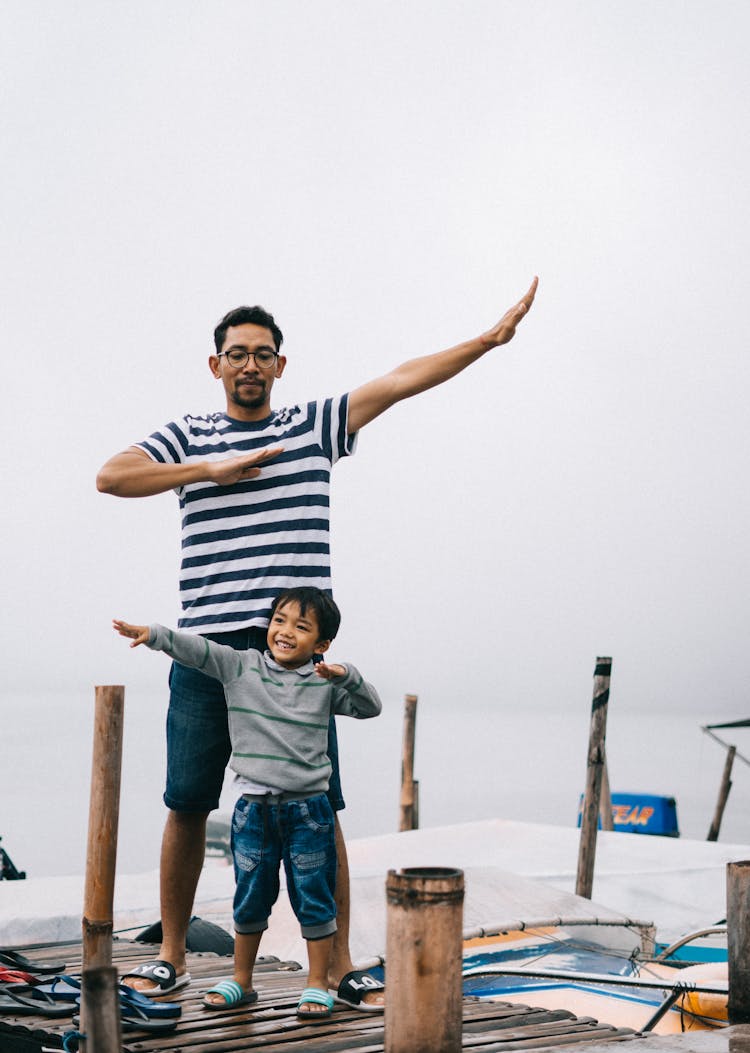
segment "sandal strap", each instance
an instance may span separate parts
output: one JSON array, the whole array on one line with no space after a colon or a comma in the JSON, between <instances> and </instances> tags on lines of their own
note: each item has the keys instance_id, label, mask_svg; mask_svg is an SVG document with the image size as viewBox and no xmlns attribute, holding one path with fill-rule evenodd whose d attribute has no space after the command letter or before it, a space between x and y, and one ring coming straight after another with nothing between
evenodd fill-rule
<instances>
[{"instance_id":1,"label":"sandal strap","mask_svg":"<svg viewBox=\"0 0 750 1053\"><path fill-rule=\"evenodd\" d=\"M225 998L228 1004L238 1001L244 997L245 992L239 983L233 980L224 980L209 989L206 993L218 994Z\"/></svg>"},{"instance_id":2,"label":"sandal strap","mask_svg":"<svg viewBox=\"0 0 750 1053\"><path fill-rule=\"evenodd\" d=\"M298 1003L299 1004L309 1003L323 1005L330 1009L333 1009L334 1000L328 993L319 989L310 987L304 989Z\"/></svg>"}]
</instances>

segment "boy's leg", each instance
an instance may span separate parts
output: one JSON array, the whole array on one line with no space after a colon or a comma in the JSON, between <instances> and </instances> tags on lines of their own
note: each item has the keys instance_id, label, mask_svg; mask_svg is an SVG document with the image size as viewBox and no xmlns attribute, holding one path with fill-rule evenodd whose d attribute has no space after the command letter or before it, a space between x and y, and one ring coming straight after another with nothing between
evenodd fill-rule
<instances>
[{"instance_id":1,"label":"boy's leg","mask_svg":"<svg viewBox=\"0 0 750 1053\"><path fill-rule=\"evenodd\" d=\"M233 976L234 981L241 987L243 992L247 994L253 990L252 980L254 966L263 932L259 931L252 933L235 933L234 967ZM208 990L204 998L205 1003L222 1007L228 1004L227 999L222 993Z\"/></svg>"},{"instance_id":2,"label":"boy's leg","mask_svg":"<svg viewBox=\"0 0 750 1053\"><path fill-rule=\"evenodd\" d=\"M334 889L336 882L336 853L334 833L334 815L326 794L321 794L301 801L288 802L281 805L282 827L282 848L289 898L307 944L309 963L308 987L317 989L327 995L329 962L336 926L336 906L334 898ZM315 1013L330 1014L330 1007L314 1002L301 1002L297 1007L306 1015Z\"/></svg>"},{"instance_id":3,"label":"boy's leg","mask_svg":"<svg viewBox=\"0 0 750 1053\"><path fill-rule=\"evenodd\" d=\"M306 941L309 965L307 986L326 992L329 963L334 939L334 935L319 939ZM327 1015L331 1012L327 1007L319 1003L301 1002L298 1007L308 1013L321 1013Z\"/></svg>"},{"instance_id":4,"label":"boy's leg","mask_svg":"<svg viewBox=\"0 0 750 1053\"><path fill-rule=\"evenodd\" d=\"M253 933L235 933L234 980L247 992L252 990L252 980L254 966L263 932Z\"/></svg>"},{"instance_id":5,"label":"boy's leg","mask_svg":"<svg viewBox=\"0 0 750 1053\"><path fill-rule=\"evenodd\" d=\"M262 935L267 927L269 914L279 892L280 844L275 809L267 804L242 797L237 801L232 818L231 842L236 884L233 914L235 929L235 950L233 978L245 995L252 991L252 973ZM227 1005L227 998L220 992L208 991L203 1002L210 1005Z\"/></svg>"}]
</instances>

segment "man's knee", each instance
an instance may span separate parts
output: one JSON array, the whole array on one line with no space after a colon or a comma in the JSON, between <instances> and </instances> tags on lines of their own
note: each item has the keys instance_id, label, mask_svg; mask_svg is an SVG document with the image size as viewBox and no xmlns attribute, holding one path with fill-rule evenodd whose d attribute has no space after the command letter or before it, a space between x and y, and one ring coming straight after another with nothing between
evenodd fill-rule
<instances>
[{"instance_id":1,"label":"man's knee","mask_svg":"<svg viewBox=\"0 0 750 1053\"><path fill-rule=\"evenodd\" d=\"M201 838L205 840L206 825L209 813L205 812L184 812L169 810L167 816L164 833L165 841L169 839L186 839L192 841Z\"/></svg>"},{"instance_id":2,"label":"man's knee","mask_svg":"<svg viewBox=\"0 0 750 1053\"><path fill-rule=\"evenodd\" d=\"M168 814L167 821L183 825L202 825L206 823L210 812L206 811L187 811L172 809L168 809Z\"/></svg>"}]
</instances>

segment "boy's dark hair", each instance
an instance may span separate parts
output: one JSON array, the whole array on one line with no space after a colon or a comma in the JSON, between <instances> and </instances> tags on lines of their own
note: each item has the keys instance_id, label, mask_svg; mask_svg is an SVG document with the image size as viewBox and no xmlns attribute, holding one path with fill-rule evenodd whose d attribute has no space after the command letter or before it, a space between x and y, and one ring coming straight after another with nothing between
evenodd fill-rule
<instances>
[{"instance_id":1,"label":"boy's dark hair","mask_svg":"<svg viewBox=\"0 0 750 1053\"><path fill-rule=\"evenodd\" d=\"M295 587L284 591L275 598L271 611L272 618L277 609L293 602L299 603L300 613L303 617L309 608L315 613L318 623L320 635L319 640L334 640L340 626L341 616L340 611L333 599L321 590L315 587Z\"/></svg>"},{"instance_id":2,"label":"boy's dark hair","mask_svg":"<svg viewBox=\"0 0 750 1053\"><path fill-rule=\"evenodd\" d=\"M214 330L214 341L217 353L221 351L229 327L245 324L253 324L269 329L273 335L276 351L279 352L283 339L283 334L270 313L260 306L240 306L230 311L223 317Z\"/></svg>"}]
</instances>

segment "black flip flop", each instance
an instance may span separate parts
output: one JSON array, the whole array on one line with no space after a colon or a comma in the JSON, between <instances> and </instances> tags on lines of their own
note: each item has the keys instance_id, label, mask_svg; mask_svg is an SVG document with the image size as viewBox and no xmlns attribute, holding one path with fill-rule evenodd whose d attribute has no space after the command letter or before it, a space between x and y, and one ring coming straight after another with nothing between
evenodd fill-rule
<instances>
[{"instance_id":1,"label":"black flip flop","mask_svg":"<svg viewBox=\"0 0 750 1053\"><path fill-rule=\"evenodd\" d=\"M75 1008L72 1004L59 1004L48 995L37 991L33 986L17 984L0 984L0 1015L36 1015L53 1018L70 1016Z\"/></svg>"},{"instance_id":2,"label":"black flip flop","mask_svg":"<svg viewBox=\"0 0 750 1053\"><path fill-rule=\"evenodd\" d=\"M66 967L66 963L41 963L30 960L20 953L11 949L4 948L0 950L0 963L14 969L18 969L35 974L58 974L63 972Z\"/></svg>"}]
</instances>

